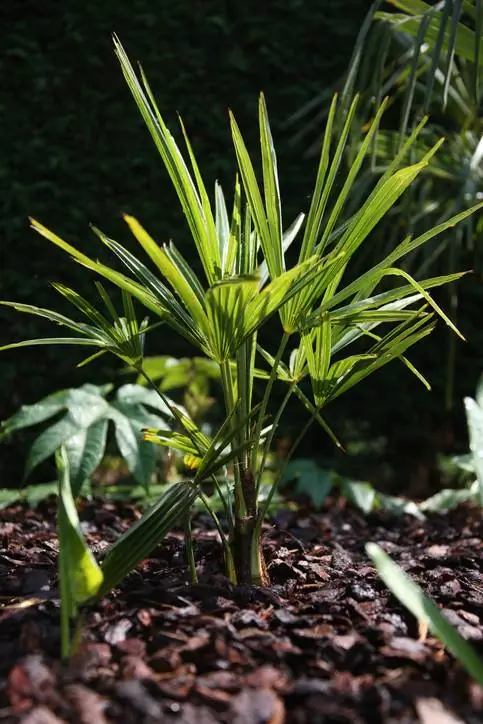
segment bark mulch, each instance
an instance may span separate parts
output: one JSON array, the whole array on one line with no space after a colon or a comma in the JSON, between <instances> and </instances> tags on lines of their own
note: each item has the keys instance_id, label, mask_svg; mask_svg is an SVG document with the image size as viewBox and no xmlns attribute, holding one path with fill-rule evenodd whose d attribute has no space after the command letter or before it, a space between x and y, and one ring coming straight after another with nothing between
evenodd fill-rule
<instances>
[{"instance_id":1,"label":"bark mulch","mask_svg":"<svg viewBox=\"0 0 483 724\"><path fill-rule=\"evenodd\" d=\"M467 505L445 515L432 515L424 522L408 517L396 518L384 513L367 516L332 500L320 514L306 511L280 513L274 525L266 527L264 541L272 584L268 590L231 586L221 573L220 547L207 519L197 519L196 553L199 564L199 584L187 584L182 535L172 533L127 581L88 613L81 650L66 664L59 661L59 605L56 583L55 501L47 501L34 510L18 505L1 512L0 527L0 721L28 724L58 724L65 721L86 724L166 722L176 724L227 722L235 724L413 724L483 723L483 689L475 684L435 638L419 639L417 623L386 590L363 552L366 541L378 542L437 602L451 622L483 657L483 526L481 510ZM137 517L135 507L104 501L85 504L80 514L89 542L100 551Z\"/></svg>"}]
</instances>

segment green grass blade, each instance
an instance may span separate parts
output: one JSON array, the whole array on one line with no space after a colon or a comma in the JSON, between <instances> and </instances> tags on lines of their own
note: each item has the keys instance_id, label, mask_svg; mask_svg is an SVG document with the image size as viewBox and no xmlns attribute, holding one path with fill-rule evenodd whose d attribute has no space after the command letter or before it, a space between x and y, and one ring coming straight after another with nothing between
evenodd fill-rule
<instances>
[{"instance_id":1,"label":"green grass blade","mask_svg":"<svg viewBox=\"0 0 483 724\"><path fill-rule=\"evenodd\" d=\"M381 578L393 594L413 615L420 622L427 623L432 631L461 663L472 677L481 685L483 685L483 660L479 658L471 646L444 617L435 603L426 596L418 585L412 581L409 577L380 547L373 543L367 543L366 548L367 554L374 564Z\"/></svg>"},{"instance_id":2,"label":"green grass blade","mask_svg":"<svg viewBox=\"0 0 483 724\"><path fill-rule=\"evenodd\" d=\"M337 105L337 96L334 96L330 108L325 129L317 174L315 186L310 205L303 239L298 261L305 261L313 252L319 236L322 219L328 199L331 185L330 182L326 184L326 179L329 167L330 145L331 145L333 128ZM348 134L350 123L345 125L347 129L346 134ZM348 114L352 117L352 113ZM335 172L332 177L334 178Z\"/></svg>"},{"instance_id":3,"label":"green grass blade","mask_svg":"<svg viewBox=\"0 0 483 724\"><path fill-rule=\"evenodd\" d=\"M113 269L102 264L94 261L71 245L66 242L35 220L31 218L31 225L33 229L71 255L74 259L87 268L112 282L121 289L130 293L149 309L157 315L162 317L168 314L166 310L159 304L155 296L146 290L146 288ZM100 235L101 233L95 230Z\"/></svg>"}]
</instances>

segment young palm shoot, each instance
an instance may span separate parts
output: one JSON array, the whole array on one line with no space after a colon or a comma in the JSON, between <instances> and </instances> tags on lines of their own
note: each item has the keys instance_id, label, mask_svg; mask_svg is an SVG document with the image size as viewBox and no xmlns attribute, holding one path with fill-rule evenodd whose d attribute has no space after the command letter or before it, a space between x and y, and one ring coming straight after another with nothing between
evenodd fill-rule
<instances>
[{"instance_id":1,"label":"young palm shoot","mask_svg":"<svg viewBox=\"0 0 483 724\"><path fill-rule=\"evenodd\" d=\"M115 48L124 76L176 191L191 234L202 277L172 243L159 245L135 218L125 215L126 223L150 262L149 266L115 240L95 229L100 241L123 263L125 274L92 259L34 220L32 227L87 268L132 296L219 367L226 421L210 442L187 415L172 407L182 432L147 430L146 438L198 458L194 484L217 479L229 462L233 470L233 501L223 496L228 532L222 535L229 578L240 583L268 583L268 575L261 544L261 527L268 503L258 505L263 461L290 396L298 397L317 421L327 430L321 412L333 400L391 360L398 359L423 380L404 354L432 330L437 315L457 334L453 324L428 293L430 289L458 278L458 274L416 281L395 263L440 233L471 216L483 203L464 211L414 239L403 239L393 252L365 271L354 274L354 261L375 228L432 160L442 142L438 141L414 163L404 165L424 123L420 125L397 152L378 182L349 218L344 214L384 113L385 101L380 106L346 174L341 163L356 118L357 98L348 106L343 127L335 132L336 97L332 103L323 140L314 189L306 218L301 214L285 232L276 155L263 94L259 103L261 181L234 117L229 118L238 168L231 217L219 184L212 203L183 125L180 129L187 149L184 155L166 125L142 70L139 78L116 37ZM273 353L259 348L259 328L278 319L281 327L278 349ZM269 407L274 384L289 385L280 410L269 419ZM253 379L259 373L267 382L261 400L254 399ZM129 365L151 382L139 356L130 353ZM312 382L312 399L308 398L298 385L306 377ZM299 239L297 263L289 263L287 251ZM120 357L118 346L97 343ZM294 347L287 364L288 347ZM260 372L258 358L266 365ZM357 341L357 349L347 349Z\"/></svg>"}]
</instances>

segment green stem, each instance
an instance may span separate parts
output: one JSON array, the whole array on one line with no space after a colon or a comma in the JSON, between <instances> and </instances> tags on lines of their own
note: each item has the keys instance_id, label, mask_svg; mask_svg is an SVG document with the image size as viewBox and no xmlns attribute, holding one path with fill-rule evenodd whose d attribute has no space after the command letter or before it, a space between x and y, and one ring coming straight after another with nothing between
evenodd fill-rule
<instances>
[{"instance_id":1,"label":"green stem","mask_svg":"<svg viewBox=\"0 0 483 724\"><path fill-rule=\"evenodd\" d=\"M265 443L261 464L256 477L256 493L258 497L262 481L263 472L265 467L267 457L271 448L274 436L281 417L287 405L297 383L296 382L292 382L274 418L272 427Z\"/></svg>"},{"instance_id":2,"label":"green stem","mask_svg":"<svg viewBox=\"0 0 483 724\"><path fill-rule=\"evenodd\" d=\"M256 536L260 534L261 526L266 515L271 501L275 492L292 457L296 449L312 424L314 423L316 417L311 417L304 426L292 446L276 478L266 499L261 506L258 517L255 532Z\"/></svg>"},{"instance_id":3,"label":"green stem","mask_svg":"<svg viewBox=\"0 0 483 724\"><path fill-rule=\"evenodd\" d=\"M256 464L260 446L260 438L265 419L271 392L273 385L277 378L278 366L281 360L290 336L288 333L284 332L283 336L276 354L262 400L260 411L257 420L254 437L255 441L252 452L251 465L252 470L256 470Z\"/></svg>"},{"instance_id":4,"label":"green stem","mask_svg":"<svg viewBox=\"0 0 483 724\"><path fill-rule=\"evenodd\" d=\"M237 427L240 431L240 442L244 442L250 438L250 425L249 414L252 409L253 372L256 335L254 332L254 338L251 337L242 344L238 350L236 355L237 387L239 404L237 410L238 419L237 423ZM248 468L249 464L249 449L241 456L242 469Z\"/></svg>"},{"instance_id":5,"label":"green stem","mask_svg":"<svg viewBox=\"0 0 483 724\"><path fill-rule=\"evenodd\" d=\"M228 575L231 582L236 583L236 575L232 552L215 511L210 506L205 496L201 492L199 496L211 516L220 535L224 549L225 555L225 562ZM229 365L220 365L221 370L223 385L228 412L232 409L235 403L234 400L233 387ZM148 383L157 393L160 398L172 413L175 418L174 409L172 404L168 397L163 394L140 364L137 368L139 373L146 379ZM233 530L233 525L231 511L227 501L221 493L220 497L224 505L230 530ZM190 430L184 429L187 434L202 457L203 453L199 448L195 437ZM237 498L236 473L237 471L240 479L240 471L235 470L235 505ZM241 491L241 481L238 490Z\"/></svg>"},{"instance_id":6,"label":"green stem","mask_svg":"<svg viewBox=\"0 0 483 724\"><path fill-rule=\"evenodd\" d=\"M214 473L212 476L213 483L222 503L227 522L228 527L231 535L233 534L234 527L233 518L233 512L231 507L222 490L221 486L216 477Z\"/></svg>"},{"instance_id":7,"label":"green stem","mask_svg":"<svg viewBox=\"0 0 483 724\"><path fill-rule=\"evenodd\" d=\"M192 584L198 584L198 578L196 568L196 564L194 552L191 524L191 517L189 513L185 518L184 525L185 542L188 566L190 574L190 579Z\"/></svg>"},{"instance_id":8,"label":"green stem","mask_svg":"<svg viewBox=\"0 0 483 724\"><path fill-rule=\"evenodd\" d=\"M78 614L76 618L73 636L69 648L69 656L71 656L78 652L81 642L85 619L86 614L85 610L81 610Z\"/></svg>"},{"instance_id":9,"label":"green stem","mask_svg":"<svg viewBox=\"0 0 483 724\"><path fill-rule=\"evenodd\" d=\"M213 520L218 533L219 533L223 546L225 557L225 562L227 574L230 581L235 584L237 582L235 566L231 549L216 512L212 508L208 500L204 494L200 492L199 496Z\"/></svg>"},{"instance_id":10,"label":"green stem","mask_svg":"<svg viewBox=\"0 0 483 724\"><path fill-rule=\"evenodd\" d=\"M65 556L63 552L63 546L60 547L58 562L59 574L60 610L60 623L61 645L61 655L62 659L68 658L70 653L70 623L71 603L72 599L68 584L69 578L69 572L65 562Z\"/></svg>"},{"instance_id":11,"label":"green stem","mask_svg":"<svg viewBox=\"0 0 483 724\"><path fill-rule=\"evenodd\" d=\"M140 364L136 369L146 380L150 386L157 394L170 411L174 419L179 420L178 416L179 412L168 397L163 393ZM205 453L200 449L195 434L188 428L183 425L184 431L189 438L201 459Z\"/></svg>"},{"instance_id":12,"label":"green stem","mask_svg":"<svg viewBox=\"0 0 483 724\"><path fill-rule=\"evenodd\" d=\"M241 466L237 460L234 460L233 466L234 484L234 506L235 520L239 519L246 514L245 503L243 495L243 480ZM235 399L234 394L233 381L229 362L224 362L220 367L223 391L227 416L231 413L235 406ZM234 416L233 424L236 428L237 422L236 415ZM235 438L235 444L239 444L239 439Z\"/></svg>"}]
</instances>

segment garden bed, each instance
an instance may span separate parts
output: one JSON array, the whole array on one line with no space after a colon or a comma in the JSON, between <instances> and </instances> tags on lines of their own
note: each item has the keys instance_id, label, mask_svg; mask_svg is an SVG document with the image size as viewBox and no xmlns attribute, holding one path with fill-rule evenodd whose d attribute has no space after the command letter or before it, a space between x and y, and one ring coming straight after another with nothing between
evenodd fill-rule
<instances>
[{"instance_id":1,"label":"garden bed","mask_svg":"<svg viewBox=\"0 0 483 724\"><path fill-rule=\"evenodd\" d=\"M281 511L274 525L266 527L264 538L272 586L265 590L231 586L221 573L220 547L208 519L199 516L194 530L199 584L188 585L182 535L172 534L126 582L87 614L82 649L66 664L60 664L59 603L56 588L56 561L55 500L48 500L34 510L19 505L3 510L0 534L0 721L34 724L129 722L231 722L235 724L370 723L475 724L483 721L483 692L430 634L424 641L415 621L386 590L363 551L366 541L378 542L434 598L461 634L483 654L483 522L480 508L465 505L445 515L432 513L424 522L408 517L395 518L385 513L366 516L332 498L321 513ZM133 506L97 501L83 505L80 513L89 543L100 551L134 520L137 514Z\"/></svg>"}]
</instances>

